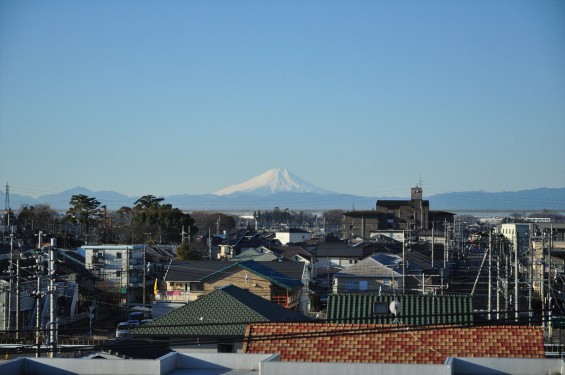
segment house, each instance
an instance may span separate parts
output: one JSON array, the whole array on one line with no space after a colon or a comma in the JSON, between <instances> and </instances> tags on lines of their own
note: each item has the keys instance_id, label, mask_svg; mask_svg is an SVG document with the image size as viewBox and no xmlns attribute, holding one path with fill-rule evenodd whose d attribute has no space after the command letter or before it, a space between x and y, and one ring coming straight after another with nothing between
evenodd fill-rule
<instances>
[{"instance_id":1,"label":"house","mask_svg":"<svg viewBox=\"0 0 565 375\"><path fill-rule=\"evenodd\" d=\"M226 267L228 265L224 262L212 261L194 261L196 260L184 261L174 260L167 269L164 280L158 284L158 300L172 302L192 301L196 299L204 293L204 286L201 280L205 277Z\"/></svg>"},{"instance_id":2,"label":"house","mask_svg":"<svg viewBox=\"0 0 565 375\"><path fill-rule=\"evenodd\" d=\"M231 264L201 279L204 287L204 294L210 293L220 287L231 284L247 290L270 301L277 303L287 308L298 310L301 308L301 292L304 285L301 279L292 278L285 274L279 272L271 267L271 263L275 264L280 262L262 262L246 261ZM304 270L304 265L294 262L284 262L286 263L295 264Z\"/></svg>"},{"instance_id":3,"label":"house","mask_svg":"<svg viewBox=\"0 0 565 375\"><path fill-rule=\"evenodd\" d=\"M327 323L373 324L391 324L396 323L414 326L440 324L470 324L474 323L472 296L458 295L438 296L430 294L426 295L400 295L369 293L341 293L328 296L326 319Z\"/></svg>"},{"instance_id":4,"label":"house","mask_svg":"<svg viewBox=\"0 0 565 375\"><path fill-rule=\"evenodd\" d=\"M310 272L306 263L299 262L279 261L258 262L251 260L240 262L200 261L173 261L165 277L163 290L159 290L159 300L183 302L196 300L200 296L210 293L218 287L228 285L236 285L269 300L275 301L286 307L307 313L309 310L308 287L310 280Z\"/></svg>"},{"instance_id":5,"label":"house","mask_svg":"<svg viewBox=\"0 0 565 375\"><path fill-rule=\"evenodd\" d=\"M370 250L364 247L363 244L351 245L343 241L341 242L324 242L320 243L314 253L314 273L320 269L334 268L343 269L348 267L358 262L370 254Z\"/></svg>"},{"instance_id":6,"label":"house","mask_svg":"<svg viewBox=\"0 0 565 375\"><path fill-rule=\"evenodd\" d=\"M305 321L310 320L305 316L297 312L290 310L246 290L233 285L226 285L217 289L210 293L199 298L132 331L133 335L137 338L165 341L175 350L183 350L205 352L241 352L243 335L244 336L247 322L272 322Z\"/></svg>"},{"instance_id":7,"label":"house","mask_svg":"<svg viewBox=\"0 0 565 375\"><path fill-rule=\"evenodd\" d=\"M218 259L223 260L228 260L246 250L253 249L260 251L262 247L268 248L272 245L281 244L277 240L264 238L261 234L255 233L247 230L243 230L229 236L229 237L220 242L219 246Z\"/></svg>"},{"instance_id":8,"label":"house","mask_svg":"<svg viewBox=\"0 0 565 375\"><path fill-rule=\"evenodd\" d=\"M301 229L295 228L288 228L290 229L280 230L275 232L275 237L281 244L285 245L291 243L297 243L307 241L311 239L311 233L307 231Z\"/></svg>"},{"instance_id":9,"label":"house","mask_svg":"<svg viewBox=\"0 0 565 375\"><path fill-rule=\"evenodd\" d=\"M421 280L422 269L416 265L407 261L403 264L402 257L394 254L378 253L370 256L364 259L358 263L334 274L333 293L352 292L365 292L404 293L406 290L418 288Z\"/></svg>"},{"instance_id":10,"label":"house","mask_svg":"<svg viewBox=\"0 0 565 375\"><path fill-rule=\"evenodd\" d=\"M539 358L545 358L542 327L522 326L479 326L475 327L455 326L419 326L376 324L344 324L305 322L303 323L251 323L247 326L243 351L250 354L279 353L282 361L295 362L344 362L367 363L444 364L449 357ZM412 373L418 373L419 367L412 369Z\"/></svg>"}]
</instances>

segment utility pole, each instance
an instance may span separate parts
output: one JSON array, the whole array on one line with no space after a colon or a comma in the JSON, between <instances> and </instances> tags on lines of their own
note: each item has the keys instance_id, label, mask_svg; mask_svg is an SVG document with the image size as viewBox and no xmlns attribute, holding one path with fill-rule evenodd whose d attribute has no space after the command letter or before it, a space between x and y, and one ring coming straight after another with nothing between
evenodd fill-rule
<instances>
[{"instance_id":1,"label":"utility pole","mask_svg":"<svg viewBox=\"0 0 565 375\"><path fill-rule=\"evenodd\" d=\"M519 235L516 230L516 245L514 248L515 257L514 258L514 293L515 315L515 321L518 322L519 318L519 267L518 263L519 257L518 255L519 251Z\"/></svg>"},{"instance_id":2,"label":"utility pole","mask_svg":"<svg viewBox=\"0 0 565 375\"><path fill-rule=\"evenodd\" d=\"M405 283L406 267L405 248L406 239L404 235L403 237L402 254L402 285L402 291L404 295L405 287Z\"/></svg>"},{"instance_id":3,"label":"utility pole","mask_svg":"<svg viewBox=\"0 0 565 375\"><path fill-rule=\"evenodd\" d=\"M41 249L39 249L36 255L36 273L37 281L35 294L36 304L36 341L37 349L36 356L38 359L41 355L41 299L42 294L41 291L41 279L43 271L42 256L43 255ZM41 240L42 233L40 231L39 237Z\"/></svg>"},{"instance_id":4,"label":"utility pole","mask_svg":"<svg viewBox=\"0 0 565 375\"><path fill-rule=\"evenodd\" d=\"M20 304L20 256L16 261L16 315L15 319L16 329L16 340L19 340L20 324L19 325L20 319L19 320Z\"/></svg>"},{"instance_id":5,"label":"utility pole","mask_svg":"<svg viewBox=\"0 0 565 375\"><path fill-rule=\"evenodd\" d=\"M532 241L528 241L528 250L530 254L529 271L528 295L528 307L529 323L531 326L533 322L532 299L532 290L534 281L533 278L534 253L534 248L531 242Z\"/></svg>"},{"instance_id":6,"label":"utility pole","mask_svg":"<svg viewBox=\"0 0 565 375\"><path fill-rule=\"evenodd\" d=\"M497 323L500 319L500 296L501 292L500 283L500 242L499 244L496 262L497 269L496 274L497 278L496 285L496 317Z\"/></svg>"},{"instance_id":7,"label":"utility pole","mask_svg":"<svg viewBox=\"0 0 565 375\"><path fill-rule=\"evenodd\" d=\"M56 267L55 263L56 259L57 251L55 247L51 247L49 250L49 277L50 281L49 285L50 305L50 318L49 341L49 345L50 349L49 353L49 357L52 358L55 356L55 352L57 347L58 332L57 304L56 306L57 293L55 279L55 275Z\"/></svg>"},{"instance_id":8,"label":"utility pole","mask_svg":"<svg viewBox=\"0 0 565 375\"><path fill-rule=\"evenodd\" d=\"M12 329L12 318L11 313L12 307L11 302L12 298L13 282L13 278L14 274L13 270L14 266L13 247L13 240L14 234L10 232L10 253L9 276L9 287L7 295L7 311L6 318L7 316L6 325L7 330L9 333ZM9 219L9 214L8 217Z\"/></svg>"},{"instance_id":9,"label":"utility pole","mask_svg":"<svg viewBox=\"0 0 565 375\"><path fill-rule=\"evenodd\" d=\"M493 232L492 227L489 232L489 255L488 276L488 320L490 321L492 318L491 314L492 310L492 255L493 246L492 242Z\"/></svg>"},{"instance_id":10,"label":"utility pole","mask_svg":"<svg viewBox=\"0 0 565 375\"><path fill-rule=\"evenodd\" d=\"M431 262L432 270L434 267L434 262L435 244L434 231L434 227L432 227L432 236L431 253L432 251L431 258ZM444 263L445 265L445 260Z\"/></svg>"},{"instance_id":11,"label":"utility pole","mask_svg":"<svg viewBox=\"0 0 565 375\"><path fill-rule=\"evenodd\" d=\"M509 291L510 277L510 247L505 242L503 247L504 251L505 270L505 274L504 297L504 318L506 321L509 317L508 311L510 304L509 305L510 299Z\"/></svg>"},{"instance_id":12,"label":"utility pole","mask_svg":"<svg viewBox=\"0 0 565 375\"><path fill-rule=\"evenodd\" d=\"M209 260L212 260L212 240L211 233L211 229L209 226L209 235L208 239L209 255Z\"/></svg>"},{"instance_id":13,"label":"utility pole","mask_svg":"<svg viewBox=\"0 0 565 375\"><path fill-rule=\"evenodd\" d=\"M143 252L143 293L142 302L144 307L145 307L146 299L146 250L144 245Z\"/></svg>"}]
</instances>

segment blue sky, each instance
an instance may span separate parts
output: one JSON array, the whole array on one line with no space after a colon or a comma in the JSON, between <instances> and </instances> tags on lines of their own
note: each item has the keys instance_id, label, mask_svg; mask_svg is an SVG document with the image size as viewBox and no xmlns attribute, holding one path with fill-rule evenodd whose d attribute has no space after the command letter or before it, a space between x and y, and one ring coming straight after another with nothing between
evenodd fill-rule
<instances>
[{"instance_id":1,"label":"blue sky","mask_svg":"<svg viewBox=\"0 0 565 375\"><path fill-rule=\"evenodd\" d=\"M0 2L0 186L9 183L12 193L35 196L83 186L93 190L111 190L134 196L211 193L274 168L284 168L315 185L336 192L370 196L408 196L410 187L421 182L426 196L453 191L512 191L542 187L565 187L565 2L557 0L427 1L136 1L4 0Z\"/></svg>"}]
</instances>

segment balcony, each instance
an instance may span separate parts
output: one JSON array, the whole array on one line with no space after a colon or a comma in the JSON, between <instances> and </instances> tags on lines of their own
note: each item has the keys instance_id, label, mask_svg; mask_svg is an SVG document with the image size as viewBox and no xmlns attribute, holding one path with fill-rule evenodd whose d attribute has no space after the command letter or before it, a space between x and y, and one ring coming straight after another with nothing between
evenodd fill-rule
<instances>
[{"instance_id":1,"label":"balcony","mask_svg":"<svg viewBox=\"0 0 565 375\"><path fill-rule=\"evenodd\" d=\"M93 255L91 260L92 266L93 268L97 268L104 267L105 263L105 259L104 255Z\"/></svg>"}]
</instances>

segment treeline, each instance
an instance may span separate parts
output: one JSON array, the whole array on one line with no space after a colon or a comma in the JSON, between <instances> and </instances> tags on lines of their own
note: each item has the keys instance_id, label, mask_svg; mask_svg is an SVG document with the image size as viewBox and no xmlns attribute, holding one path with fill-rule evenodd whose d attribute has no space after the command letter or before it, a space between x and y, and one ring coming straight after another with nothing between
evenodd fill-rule
<instances>
[{"instance_id":1,"label":"treeline","mask_svg":"<svg viewBox=\"0 0 565 375\"><path fill-rule=\"evenodd\" d=\"M227 232L243 227L254 230L256 225L259 230L286 227L299 227L305 229L319 228L323 226L336 230L341 224L342 210L329 210L319 216L314 214L275 207L272 211L267 210L254 212L254 220L242 220L238 217L217 212L199 211L187 213L163 201L166 199L148 195L142 196L130 207L124 206L117 210L111 211L95 197L79 194L70 198L69 207L65 213L58 212L46 204L31 206L23 206L16 215L13 210L8 210L3 217L2 235L4 248L10 244L10 233L13 232L14 246L26 249L38 246L39 240L38 234L42 232L42 246L52 238L56 239L58 247L72 249L85 244L136 244L140 243L159 244L199 243L201 248L206 246L202 239L210 235Z\"/></svg>"}]
</instances>

